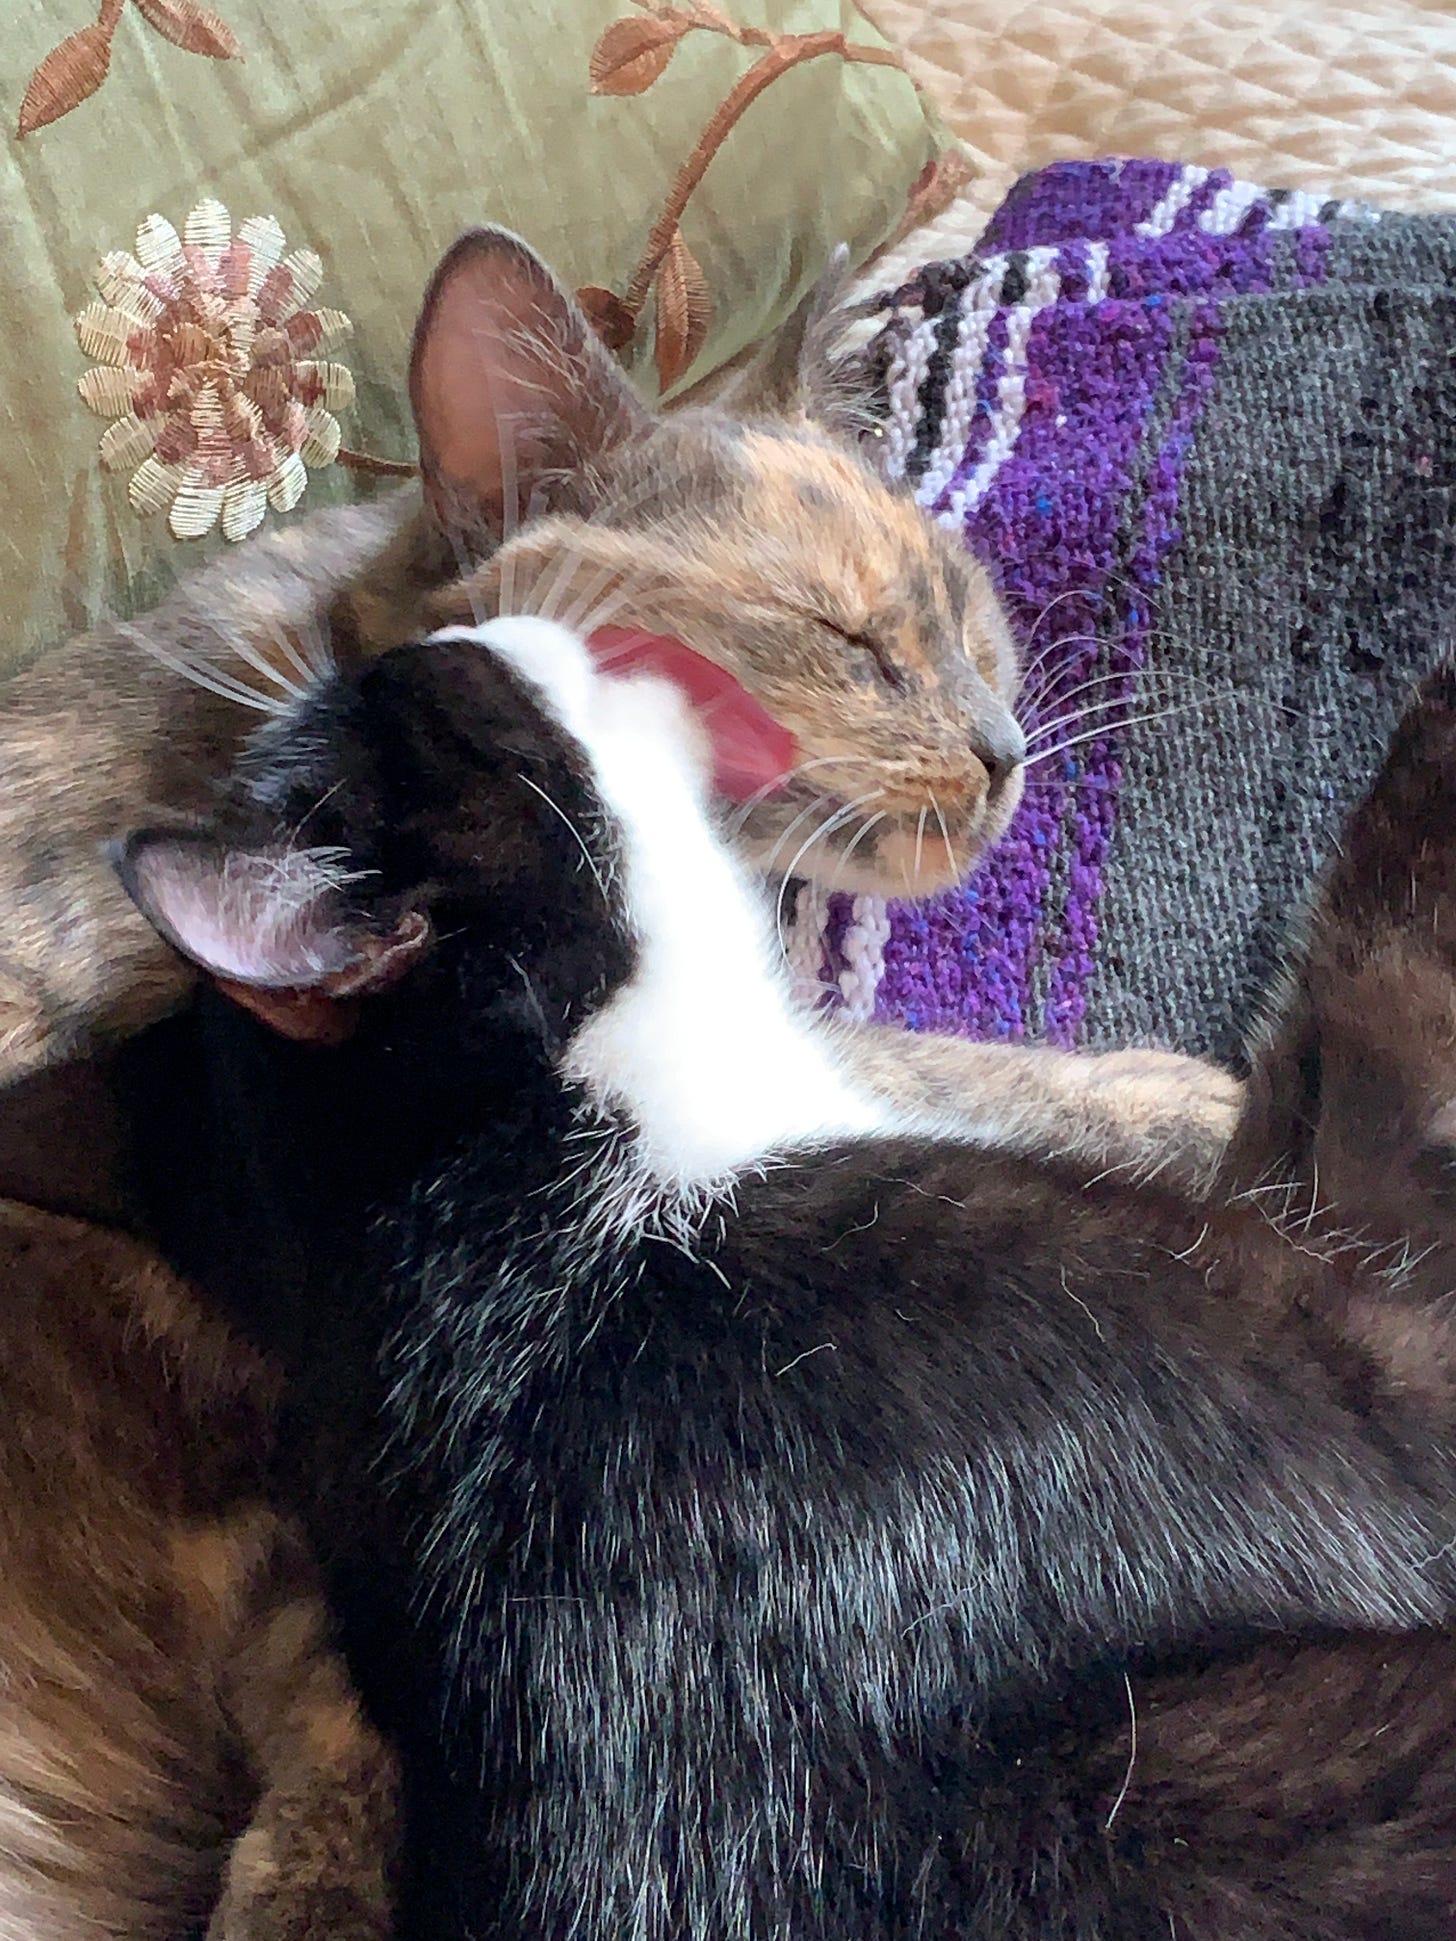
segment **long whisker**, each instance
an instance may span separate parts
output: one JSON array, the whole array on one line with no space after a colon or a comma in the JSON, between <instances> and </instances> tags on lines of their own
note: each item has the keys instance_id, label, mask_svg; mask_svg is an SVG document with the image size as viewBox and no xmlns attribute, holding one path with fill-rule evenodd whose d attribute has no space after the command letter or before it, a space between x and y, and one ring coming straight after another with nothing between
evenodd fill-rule
<instances>
[{"instance_id":1,"label":"long whisker","mask_svg":"<svg viewBox=\"0 0 1456 1941\"><path fill-rule=\"evenodd\" d=\"M572 631L583 632L582 618L594 608L618 575L615 567L606 567L600 572L562 618L562 624Z\"/></svg>"},{"instance_id":2,"label":"long whisker","mask_svg":"<svg viewBox=\"0 0 1456 1941\"><path fill-rule=\"evenodd\" d=\"M1130 716L1119 721L1089 730L1049 749L1039 751L1026 765L1027 769L1044 764L1078 746L1104 738L1114 731L1137 725L1160 722L1216 704L1212 697L1166 709ZM1230 694L1226 699L1233 700L1238 698Z\"/></svg>"},{"instance_id":3,"label":"long whisker","mask_svg":"<svg viewBox=\"0 0 1456 1941\"><path fill-rule=\"evenodd\" d=\"M599 867L580 831L570 817L544 788L540 786L530 777L518 771L519 779L539 797L556 814L573 836L605 903L611 905L608 889Z\"/></svg>"},{"instance_id":4,"label":"long whisker","mask_svg":"<svg viewBox=\"0 0 1456 1941\"><path fill-rule=\"evenodd\" d=\"M271 660L247 634L241 634L228 641L227 652L244 666L281 693L281 705L303 700L320 678L318 671L307 667L280 628L268 627L267 634L282 651L284 664ZM203 660L187 660L189 667L206 666L212 674L250 692L256 692L249 683L230 673L210 657ZM290 678L290 665L297 678Z\"/></svg>"},{"instance_id":5,"label":"long whisker","mask_svg":"<svg viewBox=\"0 0 1456 1941\"><path fill-rule=\"evenodd\" d=\"M875 826L887 819L888 811L880 811L864 821L859 830L841 854L836 865L836 870L841 876L855 850Z\"/></svg>"},{"instance_id":6,"label":"long whisker","mask_svg":"<svg viewBox=\"0 0 1456 1941\"><path fill-rule=\"evenodd\" d=\"M862 756L831 755L811 759L797 764L784 775L765 784L742 803L731 825L731 834L736 837L740 833L750 814L765 798L813 770L832 765L850 768L890 769L899 765L892 760Z\"/></svg>"},{"instance_id":7,"label":"long whisker","mask_svg":"<svg viewBox=\"0 0 1456 1941\"><path fill-rule=\"evenodd\" d=\"M786 947L784 931L784 898L789 884L794 878L794 873L802 859L815 844L826 839L884 791L878 787L840 809L812 832L795 854L787 869L783 873L775 903L775 929L781 948Z\"/></svg>"},{"instance_id":8,"label":"long whisker","mask_svg":"<svg viewBox=\"0 0 1456 1941\"><path fill-rule=\"evenodd\" d=\"M280 716L287 712L289 703L283 695L262 693L210 663L189 658L185 653L175 653L156 639L129 628L125 633L147 654L187 681L223 699L265 715Z\"/></svg>"},{"instance_id":9,"label":"long whisker","mask_svg":"<svg viewBox=\"0 0 1456 1941\"><path fill-rule=\"evenodd\" d=\"M918 883L921 877L924 839L929 808L927 804L922 806L918 816L914 857L914 881Z\"/></svg>"},{"instance_id":10,"label":"long whisker","mask_svg":"<svg viewBox=\"0 0 1456 1941\"><path fill-rule=\"evenodd\" d=\"M1064 699L1074 699L1094 689L1117 682L1134 682L1143 677L1143 670L1122 668L1077 679L1070 687ZM1031 713L1047 703L1058 683L1053 677L1033 695L1024 694L1018 698L1022 712Z\"/></svg>"},{"instance_id":11,"label":"long whisker","mask_svg":"<svg viewBox=\"0 0 1456 1941\"><path fill-rule=\"evenodd\" d=\"M828 807L832 807L837 811L838 807L833 798L822 794L816 794L806 806L799 811L777 838L763 868L763 875L773 876L777 858L792 838L796 830L809 818Z\"/></svg>"},{"instance_id":12,"label":"long whisker","mask_svg":"<svg viewBox=\"0 0 1456 1941\"><path fill-rule=\"evenodd\" d=\"M1052 718L1030 733L1027 738L1028 753L1034 753L1039 743L1051 740L1079 722L1100 716L1109 717L1119 710L1136 704L1132 695L1115 695ZM1115 723L1109 718L1104 724L1110 728Z\"/></svg>"},{"instance_id":13,"label":"long whisker","mask_svg":"<svg viewBox=\"0 0 1456 1941\"><path fill-rule=\"evenodd\" d=\"M542 581L548 568L544 565L533 583L524 605L526 610L538 617L548 620L556 620L560 602L566 595L582 561L579 554L567 547L559 556L544 595L541 591Z\"/></svg>"},{"instance_id":14,"label":"long whisker","mask_svg":"<svg viewBox=\"0 0 1456 1941\"><path fill-rule=\"evenodd\" d=\"M932 807L936 816L955 880L959 882L962 878L962 871L950 835L946 819L933 789L930 793Z\"/></svg>"},{"instance_id":15,"label":"long whisker","mask_svg":"<svg viewBox=\"0 0 1456 1941\"><path fill-rule=\"evenodd\" d=\"M584 637L588 637L599 628L609 624L631 602L633 595L630 588L623 588L616 593L594 605L573 622L573 630Z\"/></svg>"}]
</instances>

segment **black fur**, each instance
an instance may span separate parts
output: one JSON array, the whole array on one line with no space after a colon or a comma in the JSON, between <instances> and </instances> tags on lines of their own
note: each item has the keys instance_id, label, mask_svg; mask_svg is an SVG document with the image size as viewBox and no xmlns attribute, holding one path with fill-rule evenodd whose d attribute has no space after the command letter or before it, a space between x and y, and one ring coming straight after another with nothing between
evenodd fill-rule
<instances>
[{"instance_id":1,"label":"black fur","mask_svg":"<svg viewBox=\"0 0 1456 1941\"><path fill-rule=\"evenodd\" d=\"M633 1154L631 1126L592 1114L556 1068L570 1034L632 971L630 927L602 895L622 857L585 765L518 683L477 647L406 648L321 696L242 779L222 839L338 843L366 871L340 921L387 927L406 907L429 915L438 947L335 1051L282 1044L218 999L171 1032L178 1083L147 1131L149 1198L178 1262L224 1294L292 1376L280 1465L323 1554L357 1679L403 1753L412 1796L404 1935L656 1941L937 1936L1016 1941L1445 1941L1456 1906L1456 1526L1450 1446L1368 1319L1406 1297L1314 1221L1281 1229L1257 1196L1200 1207L1153 1189L926 1141L880 1141L795 1157L743 1182L695 1227L593 1240L587 1219ZM1456 848L1451 824L1409 832L1410 869ZM545 790L588 842L595 874L566 825L521 778ZM1441 755L1456 786L1456 729L1439 722Z\"/></svg>"}]
</instances>

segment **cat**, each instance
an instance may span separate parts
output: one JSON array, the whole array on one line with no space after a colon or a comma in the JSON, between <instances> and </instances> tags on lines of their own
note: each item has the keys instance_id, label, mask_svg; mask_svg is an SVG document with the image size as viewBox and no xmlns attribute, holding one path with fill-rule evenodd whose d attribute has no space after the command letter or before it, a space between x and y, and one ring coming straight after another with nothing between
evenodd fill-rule
<instances>
[{"instance_id":1,"label":"cat","mask_svg":"<svg viewBox=\"0 0 1456 1941\"><path fill-rule=\"evenodd\" d=\"M116 1223L139 1225L112 1097L113 1044L184 1001L191 977L134 914L99 857L100 841L161 803L202 813L246 726L335 651L370 657L431 621L437 603L489 597L490 565L452 597L460 544L496 547L520 495L543 514L496 557L496 582L568 596L563 567L598 546L631 544L655 602L655 576L682 583L682 616L746 677L767 668L775 703L815 751L842 710L885 771L977 708L1014 756L1009 642L988 582L820 430L803 407L825 412L822 296L757 384L756 430L720 411L651 424L561 291L518 243L492 234L465 245L442 270L418 338L415 382L426 454L443 451L465 469L459 479L432 462L430 504L411 490L263 535L186 580L153 615L79 639L0 688L0 1194L108 1225L103 1233L0 1204L12 1314L57 1301L8 1352L15 1380L42 1357L58 1415L141 1436L133 1412L162 1414L204 1471L203 1420L165 1402L148 1331L162 1286L179 1314L188 1297ZM880 1089L993 1123L1003 1142L1044 1140L1049 1119L1066 1146L1093 1162L1168 1163L1206 1172L1232 1119L1232 1083L1189 1061L1144 1054L1078 1061L1001 1046L937 1048L866 1031L849 1049ZM201 1908L247 1791L233 1781L204 1811L175 1773L162 1772L144 1684L156 1638L133 1660L110 1654L99 1634L81 1641L93 1654L87 1715L125 1731L134 1844L119 1839L116 1766L98 1757L95 1785L66 1796L74 1826L51 1916L131 1931L142 1915L166 1928L179 1904ZM129 1510L91 1530L87 1585L16 1574L8 1614L55 1647L74 1630L73 1604L128 1566L121 1536L147 1558L171 1557L177 1503L105 1470L109 1452L77 1435L66 1456L85 1500ZM536 370L543 342L571 344L555 403L564 422L632 428L636 455L605 511L583 496L606 454L586 452L564 480L541 469L551 450L526 435L514 460L499 438L497 360ZM180 1664L204 1686L224 1657L297 1625L298 1675L331 1679L310 1582L301 1552L295 1578L258 1574L274 1606L254 1600ZM1018 787L1014 761L998 777L963 753L960 775L926 775L952 822L917 845L928 886L971 856L978 813L991 840ZM318 1810L319 1856L262 1922L254 1892L235 1885L215 1931L310 1934L310 1884L349 1874L349 1785ZM852 622L856 551L897 570L923 610L915 628L879 595L913 679L898 690L872 634L827 656L829 621ZM758 528L768 519L789 566L817 561L827 531L843 577L823 619L764 609L775 557ZM170 1718L184 1772L211 1774L231 1740L207 1711ZM208 1526L210 1551L245 1578L253 1545L274 1528L258 1506L234 1529L229 1501ZM33 1476L20 1467L0 1491L12 1529L46 1531ZM723 632L713 586L749 592L752 571L765 575L754 624ZM257 1371L209 1335L208 1379L240 1395ZM288 1735L260 1684L242 1725L259 1743ZM937 697L937 663L955 646L946 617L964 608L971 654L957 690L953 653ZM796 827L776 806L753 829L762 859ZM474 386L468 445L436 393ZM191 1593L169 1565L154 1587L164 1616ZM91 1299L108 1327L71 1337L68 1315ZM528 329L501 313L501 291L536 313ZM0 1799L25 1767L0 1750ZM268 1835L236 1849L268 1872ZM349 1931L373 1932L381 1892L375 1880L368 1912ZM365 1793L364 1825L378 1835L384 1807ZM837 869L856 832L847 828L823 869ZM853 789L854 750L837 758L845 789ZM365 1761L364 1728L339 1751ZM17 1851L18 1878L37 1891L33 1867ZM114 1372L113 1390L93 1392L100 1368ZM796 861L811 875L820 865L812 846ZM35 1837L54 1835L45 1801ZM14 1393L19 1424L35 1391ZM175 1816L154 1841L153 1811ZM294 1557L280 1530L266 1542ZM673 601L649 610L671 624Z\"/></svg>"},{"instance_id":2,"label":"cat","mask_svg":"<svg viewBox=\"0 0 1456 1941\"><path fill-rule=\"evenodd\" d=\"M839 1039L794 1005L757 885L726 842L708 795L712 727L662 678L614 674L559 623L511 617L447 631L327 679L256 737L215 814L135 831L115 852L120 878L150 922L212 981L195 1016L170 1026L176 1095L139 1143L165 1244L283 1365L280 1466L318 1548L354 1674L404 1762L408 1834L399 1931L412 1937L540 1935L688 1941L809 1935L1075 1941L1444 1941L1456 1912L1456 1453L1443 1433L1451 1283L1383 1230L1382 1166L1450 1165L1451 1044L1420 1031L1360 1086L1287 1087L1278 1031L1222 1187L1210 1197L1005 1152L892 1109L858 1083ZM1346 1052L1350 1019L1417 981L1450 1012L1456 963L1456 674L1430 683L1349 836L1297 985L1305 1042ZM1303 1121L1321 1150L1363 1145L1335 1206L1299 1201ZM706 995L697 968L708 923L720 972ZM1434 1197L1435 1241L1450 1246L1453 1208Z\"/></svg>"},{"instance_id":3,"label":"cat","mask_svg":"<svg viewBox=\"0 0 1456 1941\"><path fill-rule=\"evenodd\" d=\"M397 1812L393 1759L362 1715L338 1656L302 1539L267 1503L268 1440L276 1377L140 1244L122 1233L0 1202L0 1277L7 1325L0 1388L5 1434L0 1450L0 1933L49 1941L172 1941L187 1933L218 1941L387 1941Z\"/></svg>"},{"instance_id":4,"label":"cat","mask_svg":"<svg viewBox=\"0 0 1456 1941\"><path fill-rule=\"evenodd\" d=\"M410 380L426 484L260 536L187 579L151 615L76 639L0 687L0 1086L31 1078L32 1118L49 1110L57 1087L37 1074L87 1055L176 1007L190 982L127 905L100 859L100 844L163 803L200 806L252 722L321 658L371 657L441 622L519 605L614 621L683 638L752 693L794 743L798 759L785 787L739 806L744 853L766 869L889 894L926 894L954 880L1004 828L1022 789L1015 649L989 576L864 462L829 352L841 283L832 277L764 356L709 406L657 416L642 404L566 292L518 239L489 229L462 238L437 270L417 327ZM1034 1146L1056 1138L1091 1164L1169 1165L1181 1174L1207 1176L1234 1122L1238 1087L1226 1073L1155 1049L1077 1060L867 1030L849 1050L878 1089L965 1107ZM63 1202L30 1157L7 1184Z\"/></svg>"}]
</instances>

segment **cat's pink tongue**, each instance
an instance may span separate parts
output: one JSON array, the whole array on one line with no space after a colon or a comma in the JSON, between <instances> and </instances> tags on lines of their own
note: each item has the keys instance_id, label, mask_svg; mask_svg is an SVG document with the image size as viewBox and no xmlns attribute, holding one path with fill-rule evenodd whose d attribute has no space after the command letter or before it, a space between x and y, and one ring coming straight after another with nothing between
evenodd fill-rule
<instances>
[{"instance_id":1,"label":"cat's pink tongue","mask_svg":"<svg viewBox=\"0 0 1456 1941\"><path fill-rule=\"evenodd\" d=\"M714 758L713 788L720 797L740 802L768 793L785 781L796 763L796 741L731 675L675 638L626 627L602 626L588 636L588 645L598 667L610 673L649 672L674 683L697 713L710 739Z\"/></svg>"}]
</instances>

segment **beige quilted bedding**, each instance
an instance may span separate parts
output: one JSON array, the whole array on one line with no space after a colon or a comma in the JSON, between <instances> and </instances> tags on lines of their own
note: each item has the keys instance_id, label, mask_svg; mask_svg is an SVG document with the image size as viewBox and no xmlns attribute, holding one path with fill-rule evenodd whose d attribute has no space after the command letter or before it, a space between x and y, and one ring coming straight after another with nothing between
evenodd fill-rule
<instances>
[{"instance_id":1,"label":"beige quilted bedding","mask_svg":"<svg viewBox=\"0 0 1456 1941\"><path fill-rule=\"evenodd\" d=\"M966 248L1017 175L1053 160L1111 154L1151 156L1231 169L1246 180L1384 201L1409 208L1456 207L1456 0L1381 0L1361 6L1336 0L963 0L862 0L865 10L906 53L912 69L969 151L978 177L950 212L914 239L914 257Z\"/></svg>"}]
</instances>

